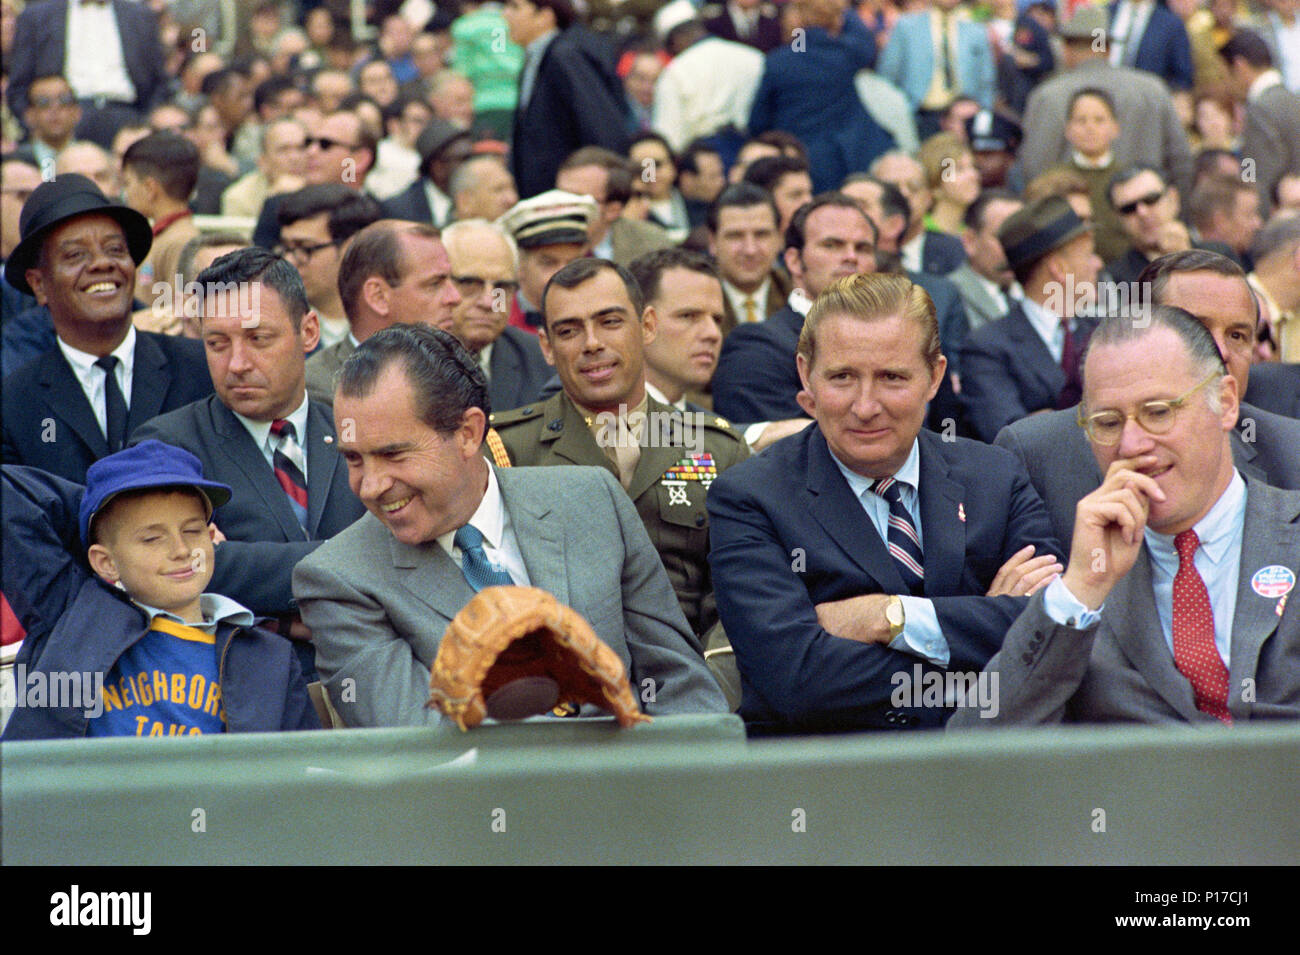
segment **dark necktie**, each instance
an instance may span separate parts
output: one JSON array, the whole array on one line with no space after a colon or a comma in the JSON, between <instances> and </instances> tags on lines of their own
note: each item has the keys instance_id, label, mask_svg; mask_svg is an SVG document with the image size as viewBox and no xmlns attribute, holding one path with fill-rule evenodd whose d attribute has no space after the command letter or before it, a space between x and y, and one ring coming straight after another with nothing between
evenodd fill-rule
<instances>
[{"instance_id":1,"label":"dark necktie","mask_svg":"<svg viewBox=\"0 0 1300 955\"><path fill-rule=\"evenodd\" d=\"M124 446L127 428L127 405L115 373L119 360L115 355L107 355L96 360L95 365L105 371L105 386L106 420L105 437L111 453L119 452Z\"/></svg>"},{"instance_id":2,"label":"dark necktie","mask_svg":"<svg viewBox=\"0 0 1300 955\"><path fill-rule=\"evenodd\" d=\"M1174 542L1179 558L1179 567L1173 582L1172 632L1175 662L1178 669L1190 682L1194 692L1197 708L1228 724L1233 722L1227 706L1229 675L1216 646L1213 614L1207 589L1194 564L1194 555L1199 546L1199 537L1193 529L1177 534Z\"/></svg>"},{"instance_id":3,"label":"dark necktie","mask_svg":"<svg viewBox=\"0 0 1300 955\"><path fill-rule=\"evenodd\" d=\"M942 12L941 17L941 57L945 84L949 92L955 95L957 91L955 74L951 56L950 41L950 26L952 21L948 12Z\"/></svg>"},{"instance_id":4,"label":"dark necktie","mask_svg":"<svg viewBox=\"0 0 1300 955\"><path fill-rule=\"evenodd\" d=\"M1061 366L1066 378L1066 382L1058 398L1057 409L1065 409L1074 407L1081 400L1082 386L1079 367L1079 355L1070 326L1070 319L1061 319L1061 326L1064 333Z\"/></svg>"},{"instance_id":5,"label":"dark necktie","mask_svg":"<svg viewBox=\"0 0 1300 955\"><path fill-rule=\"evenodd\" d=\"M502 585L509 586L514 582L506 572L496 567L487 557L483 544L484 538L481 532L471 525L467 524L458 529L454 537L454 543L462 552L462 570L467 581L476 592L490 586Z\"/></svg>"},{"instance_id":6,"label":"dark necktie","mask_svg":"<svg viewBox=\"0 0 1300 955\"><path fill-rule=\"evenodd\" d=\"M872 490L884 498L889 505L888 535L888 549L904 581L912 595L921 595L924 575L922 551L918 535L903 501L899 484L892 477L878 480L873 485Z\"/></svg>"},{"instance_id":7,"label":"dark necktie","mask_svg":"<svg viewBox=\"0 0 1300 955\"><path fill-rule=\"evenodd\" d=\"M271 433L277 439L273 454L273 467L276 479L288 497L299 523L305 528L307 524L307 505L308 499L307 484L304 474L305 461L302 450L296 439L296 429L292 423L284 419L276 419L272 424Z\"/></svg>"}]
</instances>

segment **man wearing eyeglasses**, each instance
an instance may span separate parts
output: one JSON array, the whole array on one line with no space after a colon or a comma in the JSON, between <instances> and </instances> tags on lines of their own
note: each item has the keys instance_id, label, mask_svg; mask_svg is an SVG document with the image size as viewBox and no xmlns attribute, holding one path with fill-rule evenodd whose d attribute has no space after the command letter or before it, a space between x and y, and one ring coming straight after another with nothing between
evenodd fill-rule
<instances>
[{"instance_id":1,"label":"man wearing eyeglasses","mask_svg":"<svg viewBox=\"0 0 1300 955\"><path fill-rule=\"evenodd\" d=\"M1195 249L1159 257L1140 276L1138 285L1143 297L1138 311L1127 315L1145 322L1145 309L1152 304L1177 306L1194 315L1210 333L1236 382L1238 395L1247 394L1259 320L1258 307L1243 270L1230 258L1208 251ZM1075 505L1101 483L1103 476L1078 425L1074 408L1024 418L1004 428L995 441L1015 453L1023 462L1031 480L1048 509L1055 536L1068 548L1075 525ZM1242 402L1235 430L1229 439L1236 466L1246 478L1255 478L1280 488L1300 489L1300 422Z\"/></svg>"},{"instance_id":2,"label":"man wearing eyeglasses","mask_svg":"<svg viewBox=\"0 0 1300 955\"><path fill-rule=\"evenodd\" d=\"M553 371L543 357L536 335L507 324L511 305L518 290L517 271L518 249L505 229L482 218L456 222L441 233L460 300L453 310L451 331L477 360L487 379L489 398L494 409L512 409L537 400Z\"/></svg>"},{"instance_id":3,"label":"man wearing eyeglasses","mask_svg":"<svg viewBox=\"0 0 1300 955\"><path fill-rule=\"evenodd\" d=\"M348 243L337 271L337 293L347 314L349 329L343 340L311 357L307 362L306 383L310 398L332 406L335 374L360 343L381 330L397 323L424 323L450 331L455 306L462 300L452 279L452 268L438 231L428 224L383 218L360 230Z\"/></svg>"},{"instance_id":4,"label":"man wearing eyeglasses","mask_svg":"<svg viewBox=\"0 0 1300 955\"><path fill-rule=\"evenodd\" d=\"M345 308L339 297L338 274L345 244L357 231L382 218L382 210L377 200L356 193L345 186L335 184L310 186L285 196L277 212L281 239L275 250L299 271L308 295L308 301L320 320L323 347L332 346L345 338L350 330Z\"/></svg>"},{"instance_id":5,"label":"man wearing eyeglasses","mask_svg":"<svg viewBox=\"0 0 1300 955\"><path fill-rule=\"evenodd\" d=\"M1290 598L1300 560L1300 491L1281 490L1241 474L1234 465L1231 438L1238 419L1239 389L1207 327L1183 309L1157 306L1144 323L1122 316L1106 320L1094 332L1085 365L1085 394L1078 415L1105 479L1078 504L1069 562L1064 574L1032 599L985 670L998 675L999 697L996 712L959 709L950 727L1089 722L1228 725L1254 719L1300 719L1300 607Z\"/></svg>"},{"instance_id":6,"label":"man wearing eyeglasses","mask_svg":"<svg viewBox=\"0 0 1300 955\"><path fill-rule=\"evenodd\" d=\"M1131 244L1129 252L1105 265L1109 279L1117 283L1134 282L1151 261L1163 255L1198 248L1233 257L1231 249L1221 243L1194 240L1186 226L1179 219L1180 197L1177 189L1168 184L1162 174L1152 167L1135 166L1119 171L1111 180L1107 196L1120 219L1121 225Z\"/></svg>"}]
</instances>

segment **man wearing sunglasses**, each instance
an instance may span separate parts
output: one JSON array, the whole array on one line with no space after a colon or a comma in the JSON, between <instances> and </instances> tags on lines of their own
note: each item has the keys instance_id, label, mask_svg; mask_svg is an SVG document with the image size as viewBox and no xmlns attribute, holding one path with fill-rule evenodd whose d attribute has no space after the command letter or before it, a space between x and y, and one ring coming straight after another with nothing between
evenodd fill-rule
<instances>
[{"instance_id":1,"label":"man wearing sunglasses","mask_svg":"<svg viewBox=\"0 0 1300 955\"><path fill-rule=\"evenodd\" d=\"M1105 480L1078 503L1069 562L1064 574L1032 598L985 671L998 674L999 705L995 713L959 709L949 727L1088 722L1231 725L1253 719L1300 719L1300 672L1293 663L1300 650L1300 607L1289 598L1300 562L1300 491L1279 489L1241 474L1234 465L1231 437L1238 419L1239 387L1208 328L1183 309L1157 305L1144 323L1116 315L1094 331L1085 364L1085 396L1077 414Z\"/></svg>"},{"instance_id":2,"label":"man wearing sunglasses","mask_svg":"<svg viewBox=\"0 0 1300 955\"><path fill-rule=\"evenodd\" d=\"M1236 383L1238 396L1246 394L1251 378L1251 363L1259 321L1257 304L1242 269L1227 257L1208 251L1195 249L1160 257L1139 276L1140 288L1149 289L1149 304L1173 306L1187 310L1207 328ZM1019 455L1048 510L1055 536L1068 548L1075 527L1075 505L1101 483L1103 476L1078 425L1076 410L1072 408L1024 418L1003 429L994 442ZM1237 424L1229 439L1236 466L1246 478L1254 478L1280 488L1300 490L1300 422L1243 402L1240 406ZM1145 311L1127 316L1145 322Z\"/></svg>"},{"instance_id":3,"label":"man wearing sunglasses","mask_svg":"<svg viewBox=\"0 0 1300 955\"><path fill-rule=\"evenodd\" d=\"M1232 250L1222 243L1196 240L1179 218L1180 198L1177 189L1168 184L1162 173L1150 166L1132 166L1118 172L1111 180L1108 192L1109 199L1132 246L1124 255L1106 264L1106 271L1111 280L1117 283L1134 282L1149 263L1160 256L1195 248L1204 249L1234 258Z\"/></svg>"},{"instance_id":4,"label":"man wearing sunglasses","mask_svg":"<svg viewBox=\"0 0 1300 955\"><path fill-rule=\"evenodd\" d=\"M553 372L543 356L536 335L507 324L511 305L517 292L518 249L503 227L480 218L456 222L444 230L442 236L450 261L453 281L461 298L453 311L451 331L478 361L485 374L492 408L505 411L536 401Z\"/></svg>"},{"instance_id":5,"label":"man wearing sunglasses","mask_svg":"<svg viewBox=\"0 0 1300 955\"><path fill-rule=\"evenodd\" d=\"M29 131L29 138L17 151L19 156L40 168L52 170L59 153L73 140L74 132L82 115L82 110L71 87L63 76L55 74L36 78L31 85L25 111L22 118Z\"/></svg>"}]
</instances>

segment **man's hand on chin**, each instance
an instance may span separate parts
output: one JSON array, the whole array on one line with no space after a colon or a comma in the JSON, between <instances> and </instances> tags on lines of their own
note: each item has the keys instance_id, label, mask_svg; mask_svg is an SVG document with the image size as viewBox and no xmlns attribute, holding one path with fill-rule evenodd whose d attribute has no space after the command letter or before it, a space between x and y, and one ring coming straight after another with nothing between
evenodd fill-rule
<instances>
[{"instance_id":1,"label":"man's hand on chin","mask_svg":"<svg viewBox=\"0 0 1300 955\"><path fill-rule=\"evenodd\" d=\"M819 623L831 635L860 642L887 645L891 642L890 627L885 611L891 596L887 594L869 594L840 600L821 603L815 606Z\"/></svg>"}]
</instances>

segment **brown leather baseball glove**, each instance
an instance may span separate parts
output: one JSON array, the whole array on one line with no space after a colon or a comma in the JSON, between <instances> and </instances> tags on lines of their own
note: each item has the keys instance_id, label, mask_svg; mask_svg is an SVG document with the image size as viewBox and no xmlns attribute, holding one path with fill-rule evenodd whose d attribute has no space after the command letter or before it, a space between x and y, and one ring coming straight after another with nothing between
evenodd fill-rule
<instances>
[{"instance_id":1,"label":"brown leather baseball glove","mask_svg":"<svg viewBox=\"0 0 1300 955\"><path fill-rule=\"evenodd\" d=\"M534 587L496 586L483 589L455 617L444 632L431 673L431 697L428 704L451 718L464 730L479 725L486 716L504 721L542 714L563 703L591 703L611 711L623 728L651 720L641 712L629 685L622 661L578 613L558 602L550 593Z\"/></svg>"}]
</instances>

